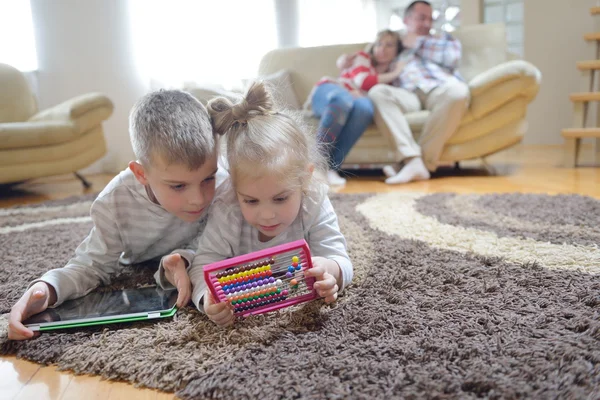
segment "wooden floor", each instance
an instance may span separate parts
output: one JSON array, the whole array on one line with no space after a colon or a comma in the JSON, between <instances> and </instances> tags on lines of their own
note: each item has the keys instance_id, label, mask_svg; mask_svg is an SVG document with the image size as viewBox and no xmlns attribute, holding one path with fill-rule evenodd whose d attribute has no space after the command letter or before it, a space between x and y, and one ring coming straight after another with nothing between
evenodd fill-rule
<instances>
[{"instance_id":1,"label":"wooden floor","mask_svg":"<svg viewBox=\"0 0 600 400\"><path fill-rule=\"evenodd\" d=\"M489 175L479 161L461 163L461 171L446 170L428 181L398 186L387 186L380 175L350 177L348 185L339 192L346 193L384 192L395 191L479 193L497 193L516 192L562 194L574 193L591 196L600 199L600 167L594 167L591 146L583 148L580 168L570 169L561 167L563 152L562 146L520 146L493 156L485 161L495 169L495 175ZM92 376L79 376L59 371L53 366L45 367L13 357L0 357L0 399L79 399L95 397L100 399L171 399L173 395L146 389L138 389L129 384L121 382L111 382ZM66 197L85 193L80 184L71 175L34 181L0 194L0 208ZM94 185L91 191L98 191L113 177L107 174L90 177Z\"/></svg>"}]
</instances>

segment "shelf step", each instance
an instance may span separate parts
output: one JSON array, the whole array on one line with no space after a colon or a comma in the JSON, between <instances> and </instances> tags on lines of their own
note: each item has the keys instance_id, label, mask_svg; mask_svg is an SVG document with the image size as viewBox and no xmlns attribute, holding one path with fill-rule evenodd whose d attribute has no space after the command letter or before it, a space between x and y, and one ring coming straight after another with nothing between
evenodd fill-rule
<instances>
[{"instance_id":1,"label":"shelf step","mask_svg":"<svg viewBox=\"0 0 600 400\"><path fill-rule=\"evenodd\" d=\"M578 61L577 64L577 68L580 70L595 70L600 69L600 60L590 60L586 61Z\"/></svg>"},{"instance_id":2,"label":"shelf step","mask_svg":"<svg viewBox=\"0 0 600 400\"><path fill-rule=\"evenodd\" d=\"M561 133L563 137L568 138L587 138L589 137L600 138L600 128L569 128L567 129L563 129Z\"/></svg>"},{"instance_id":3,"label":"shelf step","mask_svg":"<svg viewBox=\"0 0 600 400\"><path fill-rule=\"evenodd\" d=\"M570 100L574 102L585 102L596 101L600 101L600 92L581 92L579 93L574 93L570 94Z\"/></svg>"}]
</instances>

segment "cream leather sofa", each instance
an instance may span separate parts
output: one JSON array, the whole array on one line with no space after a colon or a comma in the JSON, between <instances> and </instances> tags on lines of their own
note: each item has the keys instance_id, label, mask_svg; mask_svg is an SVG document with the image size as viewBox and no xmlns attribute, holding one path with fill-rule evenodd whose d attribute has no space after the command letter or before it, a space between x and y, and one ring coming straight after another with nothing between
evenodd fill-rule
<instances>
[{"instance_id":1,"label":"cream leather sofa","mask_svg":"<svg viewBox=\"0 0 600 400\"><path fill-rule=\"evenodd\" d=\"M87 188L90 184L75 171L89 165L103 156L107 151L101 123L110 117L113 111L113 104L106 96L96 93L85 94L62 103L44 111L38 112L36 100L23 73L6 64L0 64L0 184L19 182L30 179L72 172L79 177Z\"/></svg>"},{"instance_id":2,"label":"cream leather sofa","mask_svg":"<svg viewBox=\"0 0 600 400\"><path fill-rule=\"evenodd\" d=\"M525 118L527 106L537 95L541 79L541 72L530 63L520 60L508 60L509 56L506 51L506 35L504 25L500 24L465 26L453 34L462 42L463 54L460 71L471 89L470 106L457 131L445 145L440 161L448 163L487 156L521 142L527 129ZM291 48L272 50L261 59L258 76L263 77L282 71L289 71L292 89L298 103L304 103L315 83L324 75L337 76L336 60L342 53L351 53L364 48L366 43L305 48ZM346 158L344 166L348 168L374 166L396 162L399 158L388 134L372 125L364 134ZM415 137L418 138L428 116L429 111L421 111L406 115ZM316 118L310 118L310 123L315 126L319 123Z\"/></svg>"}]
</instances>

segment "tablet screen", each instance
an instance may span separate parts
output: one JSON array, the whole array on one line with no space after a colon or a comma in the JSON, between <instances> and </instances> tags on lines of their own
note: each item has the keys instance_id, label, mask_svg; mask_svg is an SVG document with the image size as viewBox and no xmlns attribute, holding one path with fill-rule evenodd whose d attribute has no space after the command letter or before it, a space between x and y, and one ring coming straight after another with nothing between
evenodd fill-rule
<instances>
[{"instance_id":1,"label":"tablet screen","mask_svg":"<svg viewBox=\"0 0 600 400\"><path fill-rule=\"evenodd\" d=\"M48 309L31 317L23 322L24 325L63 321L72 321L86 319L116 317L138 313L157 312L171 309L176 304L177 294L176 290L165 291L157 287L139 288L105 292L92 292L80 298L69 300L57 307Z\"/></svg>"}]
</instances>

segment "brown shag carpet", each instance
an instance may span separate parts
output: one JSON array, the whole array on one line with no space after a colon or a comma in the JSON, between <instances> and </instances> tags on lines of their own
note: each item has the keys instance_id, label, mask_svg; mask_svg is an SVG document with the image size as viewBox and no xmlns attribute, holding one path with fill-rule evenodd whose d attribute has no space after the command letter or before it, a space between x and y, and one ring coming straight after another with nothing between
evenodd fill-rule
<instances>
[{"instance_id":1,"label":"brown shag carpet","mask_svg":"<svg viewBox=\"0 0 600 400\"><path fill-rule=\"evenodd\" d=\"M0 354L10 354L44 364L55 363L62 369L92 374L171 392L185 399L324 398L364 399L383 398L600 398L600 201L580 196L415 194L392 193L376 195L332 195L355 267L355 280L333 307L319 301L241 322L231 329L219 329L192 308L181 310L170 320L48 333L26 343L6 340L6 319L0 319ZM0 210L0 313L7 313L31 280L47 270L64 264L92 226L88 217L90 197L32 206ZM150 284L155 263L145 263L114 279L112 288Z\"/></svg>"}]
</instances>

